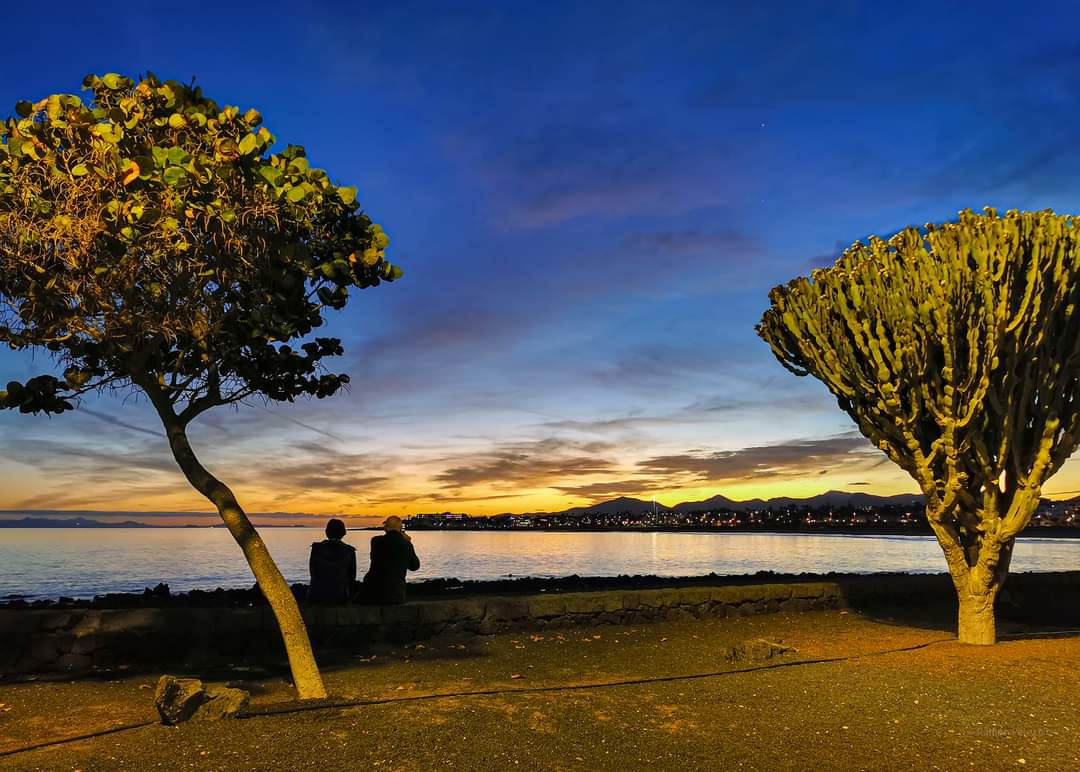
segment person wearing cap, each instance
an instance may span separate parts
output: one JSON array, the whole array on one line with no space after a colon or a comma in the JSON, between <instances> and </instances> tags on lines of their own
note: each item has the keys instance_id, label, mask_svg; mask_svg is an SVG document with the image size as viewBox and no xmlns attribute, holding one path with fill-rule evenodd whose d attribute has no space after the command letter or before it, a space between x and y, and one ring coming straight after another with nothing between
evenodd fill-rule
<instances>
[{"instance_id":1,"label":"person wearing cap","mask_svg":"<svg viewBox=\"0 0 1080 772\"><path fill-rule=\"evenodd\" d=\"M365 599L370 603L383 604L393 604L405 602L407 571L419 570L420 564L410 537L404 532L402 520L396 516L389 516L383 524L384 534L371 538L371 561L370 568L363 581Z\"/></svg>"},{"instance_id":2,"label":"person wearing cap","mask_svg":"<svg viewBox=\"0 0 1080 772\"><path fill-rule=\"evenodd\" d=\"M356 582L357 570L355 548L342 540L346 533L346 527L342 521L336 518L328 521L325 530L327 539L312 544L309 561L311 581L308 589L307 600L308 604L342 604L348 602Z\"/></svg>"}]
</instances>

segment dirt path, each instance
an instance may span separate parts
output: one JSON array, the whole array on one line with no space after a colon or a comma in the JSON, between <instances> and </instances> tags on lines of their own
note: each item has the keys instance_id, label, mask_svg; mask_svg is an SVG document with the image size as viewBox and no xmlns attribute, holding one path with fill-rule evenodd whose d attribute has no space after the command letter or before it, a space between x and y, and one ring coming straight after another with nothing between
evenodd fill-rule
<instances>
[{"instance_id":1,"label":"dirt path","mask_svg":"<svg viewBox=\"0 0 1080 772\"><path fill-rule=\"evenodd\" d=\"M1080 638L1013 640L989 648L963 647L938 630L880 624L851 614L827 612L437 640L407 648L386 648L346 655L327 668L327 686L336 698L373 704L170 728L154 725L0 758L0 768L16 770L154 770L551 769L1071 769L1080 768ZM0 752L33 743L154 719L149 677L114 680L0 685ZM798 653L763 661L728 661L727 648L759 635L797 647ZM253 692L253 710L269 710L289 699L288 683L278 677L244 682Z\"/></svg>"}]
</instances>

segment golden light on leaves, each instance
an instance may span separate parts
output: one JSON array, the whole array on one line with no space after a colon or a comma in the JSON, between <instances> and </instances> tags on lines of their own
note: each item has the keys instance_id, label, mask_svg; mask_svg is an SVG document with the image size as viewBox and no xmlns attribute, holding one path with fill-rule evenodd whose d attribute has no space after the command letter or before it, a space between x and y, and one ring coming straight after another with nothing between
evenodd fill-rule
<instances>
[{"instance_id":1,"label":"golden light on leaves","mask_svg":"<svg viewBox=\"0 0 1080 772\"><path fill-rule=\"evenodd\" d=\"M139 165L133 160L130 163L130 169L123 179L122 184L126 187L137 179L141 172Z\"/></svg>"}]
</instances>

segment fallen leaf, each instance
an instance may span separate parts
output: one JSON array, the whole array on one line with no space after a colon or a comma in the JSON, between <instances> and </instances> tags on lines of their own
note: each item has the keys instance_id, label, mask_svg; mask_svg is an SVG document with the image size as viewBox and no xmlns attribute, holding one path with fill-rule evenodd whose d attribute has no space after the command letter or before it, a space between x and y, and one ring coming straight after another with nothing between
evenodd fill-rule
<instances>
[{"instance_id":1,"label":"fallen leaf","mask_svg":"<svg viewBox=\"0 0 1080 772\"><path fill-rule=\"evenodd\" d=\"M132 159L131 164L131 168L127 175L123 178L122 183L125 186L129 185L133 181L138 178L141 172L140 168L136 162Z\"/></svg>"}]
</instances>

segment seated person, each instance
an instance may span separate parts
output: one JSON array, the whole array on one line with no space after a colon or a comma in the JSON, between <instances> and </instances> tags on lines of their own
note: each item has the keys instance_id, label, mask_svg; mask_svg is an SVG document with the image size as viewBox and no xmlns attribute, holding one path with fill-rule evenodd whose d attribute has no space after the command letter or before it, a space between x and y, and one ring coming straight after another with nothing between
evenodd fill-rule
<instances>
[{"instance_id":1,"label":"seated person","mask_svg":"<svg viewBox=\"0 0 1080 772\"><path fill-rule=\"evenodd\" d=\"M405 602L406 571L419 569L420 563L409 537L404 531L401 519L396 516L390 516L384 523L385 534L373 537L371 541L371 566L363 580L365 600L370 603L383 604L393 604Z\"/></svg>"},{"instance_id":2,"label":"seated person","mask_svg":"<svg viewBox=\"0 0 1080 772\"><path fill-rule=\"evenodd\" d=\"M330 519L326 526L326 540L312 544L309 561L311 581L308 589L307 602L311 604L342 604L348 602L353 590L357 575L355 548L341 541L346 533L346 527L340 519Z\"/></svg>"}]
</instances>

